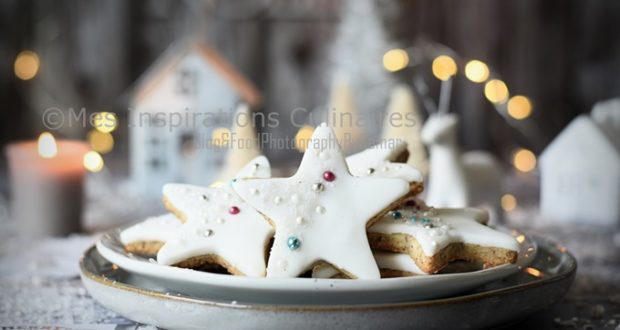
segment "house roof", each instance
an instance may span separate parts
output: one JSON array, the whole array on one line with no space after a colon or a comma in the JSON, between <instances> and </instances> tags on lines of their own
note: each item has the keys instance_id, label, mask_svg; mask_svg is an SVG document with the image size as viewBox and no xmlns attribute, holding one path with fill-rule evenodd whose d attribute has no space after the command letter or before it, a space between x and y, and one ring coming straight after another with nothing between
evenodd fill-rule
<instances>
[{"instance_id":1,"label":"house roof","mask_svg":"<svg viewBox=\"0 0 620 330\"><path fill-rule=\"evenodd\" d=\"M146 97L158 84L167 74L172 72L176 65L187 55L191 53L197 54L208 63L209 63L216 72L229 83L232 88L236 90L244 101L254 108L258 107L261 103L261 95L252 83L248 80L217 52L202 42L194 41L179 41L168 48L152 66L137 81L133 91L134 100L140 101Z\"/></svg>"},{"instance_id":2,"label":"house roof","mask_svg":"<svg viewBox=\"0 0 620 330\"><path fill-rule=\"evenodd\" d=\"M616 158L620 163L620 148L610 138L597 123L595 123L589 115L581 115L576 118L545 148L540 157L540 162L545 163L549 162L554 154L562 154L566 152L562 147L564 145L575 142L574 134L579 134L578 140L582 142L589 138L584 135L586 134L590 135L596 140L598 145L608 149L610 153L615 154Z\"/></svg>"}]
</instances>

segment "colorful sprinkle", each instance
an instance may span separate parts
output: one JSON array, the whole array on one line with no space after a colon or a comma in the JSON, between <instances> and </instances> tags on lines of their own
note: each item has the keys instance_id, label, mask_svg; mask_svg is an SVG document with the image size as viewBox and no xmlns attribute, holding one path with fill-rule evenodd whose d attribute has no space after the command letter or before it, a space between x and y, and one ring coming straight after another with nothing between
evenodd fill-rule
<instances>
[{"instance_id":1,"label":"colorful sprinkle","mask_svg":"<svg viewBox=\"0 0 620 330\"><path fill-rule=\"evenodd\" d=\"M234 206L230 207L228 211L229 211L230 214L235 215L239 213L240 211L240 210L237 206Z\"/></svg>"},{"instance_id":2,"label":"colorful sprinkle","mask_svg":"<svg viewBox=\"0 0 620 330\"><path fill-rule=\"evenodd\" d=\"M334 181L336 177L334 173L330 171L326 171L323 173L323 177L326 181L330 182Z\"/></svg>"},{"instance_id":3,"label":"colorful sprinkle","mask_svg":"<svg viewBox=\"0 0 620 330\"><path fill-rule=\"evenodd\" d=\"M293 251L299 249L301 246L301 240L294 236L290 236L287 241L287 245L291 251Z\"/></svg>"},{"instance_id":4,"label":"colorful sprinkle","mask_svg":"<svg viewBox=\"0 0 620 330\"><path fill-rule=\"evenodd\" d=\"M397 210L393 211L390 211L389 214L393 219L397 220L402 218L402 212L401 212Z\"/></svg>"}]
</instances>

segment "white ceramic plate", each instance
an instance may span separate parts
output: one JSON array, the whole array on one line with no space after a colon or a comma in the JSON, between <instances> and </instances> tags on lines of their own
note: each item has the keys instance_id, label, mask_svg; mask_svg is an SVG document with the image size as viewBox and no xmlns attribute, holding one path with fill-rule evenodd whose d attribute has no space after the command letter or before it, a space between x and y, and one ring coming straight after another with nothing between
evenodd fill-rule
<instances>
[{"instance_id":1,"label":"white ceramic plate","mask_svg":"<svg viewBox=\"0 0 620 330\"><path fill-rule=\"evenodd\" d=\"M563 297L571 284L576 272L576 260L564 247L544 238L536 237L539 246L537 257L528 267L504 279L487 284L470 291L465 295L448 298L391 304L341 305L297 305L255 304L242 301L221 301L171 293L161 286L146 282L144 277L116 267L101 256L94 247L86 251L80 262L82 280L90 295L107 308L137 322L144 323L167 329L318 329L479 329L494 328L511 323L518 322L528 315L549 306ZM536 327L535 318L528 326Z\"/></svg>"},{"instance_id":2,"label":"white ceramic plate","mask_svg":"<svg viewBox=\"0 0 620 330\"><path fill-rule=\"evenodd\" d=\"M443 297L457 294L508 276L529 265L535 257L537 249L536 245L528 236L513 230L512 235L519 236L520 246L519 256L516 264L508 264L482 270L462 273L428 275L370 280L294 278L286 279L244 277L204 272L158 264L145 258L125 252L122 244L119 239L120 228L103 235L96 245L98 252L106 259L131 273L138 274L157 285L165 287L169 292L222 301L240 301L256 303L310 305L391 303Z\"/></svg>"}]
</instances>

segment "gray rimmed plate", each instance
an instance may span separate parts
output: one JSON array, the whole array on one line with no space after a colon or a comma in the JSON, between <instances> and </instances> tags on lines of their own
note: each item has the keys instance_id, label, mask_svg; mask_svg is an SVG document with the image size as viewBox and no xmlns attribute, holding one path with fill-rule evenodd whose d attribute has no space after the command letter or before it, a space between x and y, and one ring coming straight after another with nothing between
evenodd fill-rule
<instances>
[{"instance_id":1,"label":"gray rimmed plate","mask_svg":"<svg viewBox=\"0 0 620 330\"><path fill-rule=\"evenodd\" d=\"M98 251L103 257L126 271L142 276L155 284L165 287L167 291L214 300L235 300L253 303L323 305L332 304L367 304L392 303L452 296L511 275L528 266L535 259L537 247L535 243L526 235L515 230L510 231L519 244L519 254L516 264L507 264L491 268L464 272L458 271L449 273L369 280L298 278L267 278L236 276L212 273L157 264L153 260L126 252L119 238L121 227L104 234L96 245Z\"/></svg>"},{"instance_id":2,"label":"gray rimmed plate","mask_svg":"<svg viewBox=\"0 0 620 330\"><path fill-rule=\"evenodd\" d=\"M493 282L457 297L432 300L386 304L344 305L287 305L247 303L242 301L221 301L171 293L164 288L140 275L130 273L111 263L101 256L94 247L86 252L80 263L81 275L85 286L92 296L104 306L132 320L165 328L185 329L216 328L253 329L259 328L280 329L301 329L311 327L370 329L389 328L427 329L432 328L486 328L514 322L561 299L572 283L577 268L576 259L562 246L545 238L533 237L539 247L536 258L529 266L502 280Z\"/></svg>"}]
</instances>

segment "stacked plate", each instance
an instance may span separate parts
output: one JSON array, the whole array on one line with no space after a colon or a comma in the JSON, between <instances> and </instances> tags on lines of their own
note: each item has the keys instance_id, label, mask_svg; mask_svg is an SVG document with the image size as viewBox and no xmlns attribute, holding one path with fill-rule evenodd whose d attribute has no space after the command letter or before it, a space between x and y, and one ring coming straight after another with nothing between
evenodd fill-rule
<instances>
[{"instance_id":1,"label":"stacked plate","mask_svg":"<svg viewBox=\"0 0 620 330\"><path fill-rule=\"evenodd\" d=\"M80 264L83 282L93 297L106 307L132 320L165 328L183 329L214 328L302 328L315 327L373 329L380 327L397 328L478 328L495 326L516 321L559 300L569 288L576 270L576 261L565 248L545 238L528 236L515 230L511 232L520 244L518 263L481 270L460 270L455 266L449 273L371 280L297 278L286 279L254 278L211 273L160 265L151 259L126 253L119 239L120 228L103 235L96 245L86 252Z\"/></svg>"}]
</instances>

